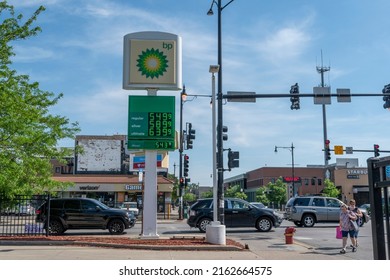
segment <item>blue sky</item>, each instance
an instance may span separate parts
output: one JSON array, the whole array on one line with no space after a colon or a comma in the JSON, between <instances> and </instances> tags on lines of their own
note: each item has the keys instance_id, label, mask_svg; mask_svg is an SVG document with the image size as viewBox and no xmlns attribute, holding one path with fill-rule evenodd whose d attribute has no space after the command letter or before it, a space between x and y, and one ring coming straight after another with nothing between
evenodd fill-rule
<instances>
[{"instance_id":1,"label":"blue sky","mask_svg":"<svg viewBox=\"0 0 390 280\"><path fill-rule=\"evenodd\" d=\"M117 0L13 0L8 2L27 17L41 4L48 9L39 16L37 23L43 30L39 36L14 44L15 55L13 67L21 74L29 74L32 81L38 81L42 89L56 93L64 92L64 97L54 109L53 113L67 116L70 120L79 122L82 135L102 135L127 134L128 94L145 95L147 91L128 91L122 89L123 35L143 31L159 31L177 34L182 37L183 57L183 80L188 94L211 95L211 76L208 65L217 64L217 16L206 16L212 0L145 0L141 1ZM272 1L260 0L254 1L234 0L222 13L223 75L223 91L253 91L260 94L288 93L292 84L299 83L301 93L313 93L313 87L320 85L320 77L315 68L321 65L322 50L324 66L331 66L331 71L325 75L325 82L334 94L337 88L350 88L352 93L381 93L383 86L389 83L390 40L388 35L390 2L386 0L366 1L345 0L341 1L284 0ZM314 105L312 98L301 98L301 110L290 110L290 99L258 99L256 103L228 103L223 106L224 123L229 129L229 139L223 146L240 152L240 167L224 174L226 178L265 166L291 167L291 153L285 148L274 154L274 146L289 146L294 143L295 165L301 168L309 164L323 164L323 142L322 105ZM349 146L355 149L372 149L373 144L379 144L381 150L390 150L388 123L390 112L384 109L382 97L352 97L352 103L338 103L334 97L331 105L326 106L328 137L332 146L337 145ZM191 182L209 186L212 182L211 121L210 98L198 98L184 104L184 122L191 122L197 134L193 150L186 151L190 158L190 172ZM371 153L355 153L338 157L359 158L359 165L364 166ZM170 153L170 174L179 160L177 151ZM179 91L163 92L159 94L176 96L179 109ZM72 146L74 141L63 141L61 145ZM333 153L330 163L334 163L336 157Z\"/></svg>"}]
</instances>

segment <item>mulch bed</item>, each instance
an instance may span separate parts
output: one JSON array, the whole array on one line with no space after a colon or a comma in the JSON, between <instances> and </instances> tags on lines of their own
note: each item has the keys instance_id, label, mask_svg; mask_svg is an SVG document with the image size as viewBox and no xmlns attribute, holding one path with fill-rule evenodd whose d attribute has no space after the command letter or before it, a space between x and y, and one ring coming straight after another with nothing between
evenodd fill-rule
<instances>
[{"instance_id":1,"label":"mulch bed","mask_svg":"<svg viewBox=\"0 0 390 280\"><path fill-rule=\"evenodd\" d=\"M50 237L42 236L0 236L0 240L25 241L68 241L88 243L115 244L120 245L120 244L127 245L138 245L161 246L216 246L215 244L211 244L207 242L204 238L192 237L174 237L170 238L150 239L145 239L122 237L110 237L112 236L104 237L76 236L48 236ZM244 249L244 245L236 241L230 239L226 239L226 245L236 247L240 249ZM222 245L216 245L219 246L224 246Z\"/></svg>"}]
</instances>

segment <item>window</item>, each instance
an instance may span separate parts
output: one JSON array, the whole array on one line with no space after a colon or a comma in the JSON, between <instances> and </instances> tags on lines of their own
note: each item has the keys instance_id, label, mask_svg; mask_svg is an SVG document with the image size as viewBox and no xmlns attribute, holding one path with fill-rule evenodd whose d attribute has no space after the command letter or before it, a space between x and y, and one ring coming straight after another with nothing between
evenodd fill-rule
<instances>
[{"instance_id":1,"label":"window","mask_svg":"<svg viewBox=\"0 0 390 280\"><path fill-rule=\"evenodd\" d=\"M75 209L79 210L80 208L80 201L78 200L66 200L64 204L64 208L67 209Z\"/></svg>"},{"instance_id":2,"label":"window","mask_svg":"<svg viewBox=\"0 0 390 280\"><path fill-rule=\"evenodd\" d=\"M304 185L308 186L309 184L309 179L305 178L304 181Z\"/></svg>"},{"instance_id":3,"label":"window","mask_svg":"<svg viewBox=\"0 0 390 280\"><path fill-rule=\"evenodd\" d=\"M325 202L323 198L313 198L312 206L323 207L325 207Z\"/></svg>"},{"instance_id":4,"label":"window","mask_svg":"<svg viewBox=\"0 0 390 280\"><path fill-rule=\"evenodd\" d=\"M316 185L316 178L312 178L311 180L311 184L312 186Z\"/></svg>"},{"instance_id":5,"label":"window","mask_svg":"<svg viewBox=\"0 0 390 280\"><path fill-rule=\"evenodd\" d=\"M308 206L310 201L310 198L296 198L294 201L293 206Z\"/></svg>"},{"instance_id":6,"label":"window","mask_svg":"<svg viewBox=\"0 0 390 280\"><path fill-rule=\"evenodd\" d=\"M339 208L341 205L339 201L334 199L328 198L326 200L328 208L329 207L334 207Z\"/></svg>"},{"instance_id":7,"label":"window","mask_svg":"<svg viewBox=\"0 0 390 280\"><path fill-rule=\"evenodd\" d=\"M232 201L232 208L235 209L247 209L248 207L249 206L245 203L240 201Z\"/></svg>"},{"instance_id":8,"label":"window","mask_svg":"<svg viewBox=\"0 0 390 280\"><path fill-rule=\"evenodd\" d=\"M319 178L318 181L318 185L321 186L322 184L322 179Z\"/></svg>"},{"instance_id":9,"label":"window","mask_svg":"<svg viewBox=\"0 0 390 280\"><path fill-rule=\"evenodd\" d=\"M211 207L211 209L213 205L212 204L213 201L211 200L199 200L194 207L196 209L206 209Z\"/></svg>"},{"instance_id":10,"label":"window","mask_svg":"<svg viewBox=\"0 0 390 280\"><path fill-rule=\"evenodd\" d=\"M63 201L61 200L51 200L50 203L50 208L53 209L62 209L63 205Z\"/></svg>"},{"instance_id":11,"label":"window","mask_svg":"<svg viewBox=\"0 0 390 280\"><path fill-rule=\"evenodd\" d=\"M84 210L96 210L96 206L97 206L96 204L90 201L81 201L81 208Z\"/></svg>"}]
</instances>

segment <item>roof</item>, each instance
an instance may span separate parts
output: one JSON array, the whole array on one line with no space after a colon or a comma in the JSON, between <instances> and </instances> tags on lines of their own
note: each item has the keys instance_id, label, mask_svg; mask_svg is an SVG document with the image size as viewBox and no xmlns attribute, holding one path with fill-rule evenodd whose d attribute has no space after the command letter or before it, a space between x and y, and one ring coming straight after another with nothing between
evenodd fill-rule
<instances>
[{"instance_id":1,"label":"roof","mask_svg":"<svg viewBox=\"0 0 390 280\"><path fill-rule=\"evenodd\" d=\"M138 176L118 175L65 175L61 176L55 176L51 179L62 182L83 183L101 183L124 184L138 184L139 182ZM174 182L162 176L157 176L157 184L173 184Z\"/></svg>"}]
</instances>

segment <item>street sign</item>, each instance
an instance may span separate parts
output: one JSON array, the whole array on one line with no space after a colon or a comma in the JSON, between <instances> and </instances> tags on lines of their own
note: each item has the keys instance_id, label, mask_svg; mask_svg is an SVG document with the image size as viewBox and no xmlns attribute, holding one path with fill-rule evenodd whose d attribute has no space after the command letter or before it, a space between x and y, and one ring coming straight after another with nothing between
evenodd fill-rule
<instances>
[{"instance_id":1,"label":"street sign","mask_svg":"<svg viewBox=\"0 0 390 280\"><path fill-rule=\"evenodd\" d=\"M346 147L346 148L345 151L346 149L346 154L353 154L353 147Z\"/></svg>"},{"instance_id":2,"label":"street sign","mask_svg":"<svg viewBox=\"0 0 390 280\"><path fill-rule=\"evenodd\" d=\"M158 150L175 150L175 96L129 96L129 108L128 131L128 148L131 149Z\"/></svg>"},{"instance_id":3,"label":"street sign","mask_svg":"<svg viewBox=\"0 0 390 280\"><path fill-rule=\"evenodd\" d=\"M337 101L340 102L351 102L351 96L350 89L336 89L337 95Z\"/></svg>"},{"instance_id":4,"label":"street sign","mask_svg":"<svg viewBox=\"0 0 390 280\"><path fill-rule=\"evenodd\" d=\"M387 180L390 179L390 166L386 166L385 169L386 178Z\"/></svg>"},{"instance_id":5,"label":"street sign","mask_svg":"<svg viewBox=\"0 0 390 280\"><path fill-rule=\"evenodd\" d=\"M335 155L342 155L343 153L343 146L337 145L334 146L334 151Z\"/></svg>"},{"instance_id":6,"label":"street sign","mask_svg":"<svg viewBox=\"0 0 390 280\"><path fill-rule=\"evenodd\" d=\"M313 87L314 100L314 104L331 104L331 100L330 87Z\"/></svg>"}]
</instances>

